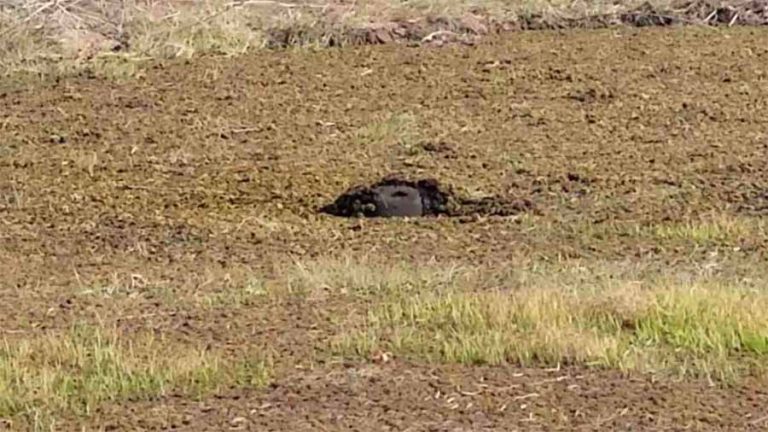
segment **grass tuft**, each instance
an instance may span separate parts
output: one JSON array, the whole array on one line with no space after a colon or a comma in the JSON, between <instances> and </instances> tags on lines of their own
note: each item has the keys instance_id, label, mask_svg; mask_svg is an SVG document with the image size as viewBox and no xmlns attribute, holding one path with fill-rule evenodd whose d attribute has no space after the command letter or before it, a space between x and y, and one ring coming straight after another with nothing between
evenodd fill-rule
<instances>
[{"instance_id":1,"label":"grass tuft","mask_svg":"<svg viewBox=\"0 0 768 432\"><path fill-rule=\"evenodd\" d=\"M418 152L418 144L420 137L420 131L418 125L416 116L411 113L394 113L367 125L356 132L355 137L355 142L368 147L377 147L387 149L397 148L402 149L405 154L412 155Z\"/></svg>"}]
</instances>

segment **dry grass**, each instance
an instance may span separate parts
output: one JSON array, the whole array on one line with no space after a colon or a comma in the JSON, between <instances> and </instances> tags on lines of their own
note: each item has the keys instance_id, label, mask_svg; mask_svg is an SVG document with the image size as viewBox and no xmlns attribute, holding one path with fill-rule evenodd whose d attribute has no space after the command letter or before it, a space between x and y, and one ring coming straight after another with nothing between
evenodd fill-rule
<instances>
[{"instance_id":1,"label":"dry grass","mask_svg":"<svg viewBox=\"0 0 768 432\"><path fill-rule=\"evenodd\" d=\"M368 148L376 148L380 147L385 148L400 147L407 153L414 152L420 138L420 133L417 118L413 113L400 113L398 114L391 114L360 129L355 134L355 141Z\"/></svg>"},{"instance_id":2,"label":"dry grass","mask_svg":"<svg viewBox=\"0 0 768 432\"><path fill-rule=\"evenodd\" d=\"M690 242L700 245L707 245L719 243L735 243L753 238L766 238L766 221L756 218L737 217L725 215L718 215L709 218L681 223L657 225L652 228L653 237L662 241L669 241Z\"/></svg>"},{"instance_id":3,"label":"dry grass","mask_svg":"<svg viewBox=\"0 0 768 432\"><path fill-rule=\"evenodd\" d=\"M534 265L507 271L468 269L441 273L433 269L378 271L354 270L359 274L378 275L375 281L369 277L358 287L346 277L323 277L323 286L345 287L344 291L371 292L370 286L389 288L379 292L362 324L335 339L332 344L339 355L368 357L380 352L438 362L473 364L520 364L530 366L552 366L571 364L727 380L746 374L764 373L763 365L768 355L768 283L762 276L749 279L699 275L695 277L681 273L595 263L584 265L568 264ZM329 276L335 272L327 269L322 273Z\"/></svg>"},{"instance_id":4,"label":"dry grass","mask_svg":"<svg viewBox=\"0 0 768 432\"><path fill-rule=\"evenodd\" d=\"M525 1L495 0L481 2L474 0L421 0L405 2L394 0L363 0L347 4L335 0L301 1L246 0L242 1L214 0L13 0L0 4L0 72L5 75L21 72L58 75L81 71L117 78L133 76L139 71L142 61L153 59L188 58L202 54L231 56L266 47L279 46L320 46L370 42L371 33L376 38L406 22L406 32L394 38L427 42L459 39L507 29L600 26L624 23L635 25L657 25L674 18L678 22L732 23L749 24L764 19L758 9L742 11L744 4L735 2L732 8L718 8L726 3L689 2L676 6L672 0L654 1L652 9L637 9L644 1L628 0L619 3L600 1L529 0Z\"/></svg>"},{"instance_id":5,"label":"dry grass","mask_svg":"<svg viewBox=\"0 0 768 432\"><path fill-rule=\"evenodd\" d=\"M767 225L761 218L723 213L718 213L681 221L648 223L640 224L632 221L610 222L596 224L590 221L541 221L533 219L521 219L521 223L525 223L533 235L548 236L551 232L564 231L568 237L586 245L592 242L613 239L624 241L642 242L660 247L681 248L688 250L707 250L713 252L720 248L734 250L753 241L761 241L768 237Z\"/></svg>"},{"instance_id":6,"label":"dry grass","mask_svg":"<svg viewBox=\"0 0 768 432\"><path fill-rule=\"evenodd\" d=\"M301 294L307 297L322 295L340 295L363 298L397 295L408 295L415 292L426 291L438 291L474 280L475 274L469 269L457 266L419 266L407 264L393 265L366 263L350 258L340 260L330 259L296 263L293 268L285 272L286 282L292 292Z\"/></svg>"},{"instance_id":7,"label":"dry grass","mask_svg":"<svg viewBox=\"0 0 768 432\"><path fill-rule=\"evenodd\" d=\"M12 340L5 340L0 349L0 418L17 418L35 428L51 424L60 414L87 415L101 403L110 401L155 399L171 393L199 397L229 385L261 386L268 380L269 370L265 362L257 358L235 361L223 358L215 353L166 341L161 337L149 334L127 336L115 330L94 326L77 326L64 333L48 333Z\"/></svg>"}]
</instances>

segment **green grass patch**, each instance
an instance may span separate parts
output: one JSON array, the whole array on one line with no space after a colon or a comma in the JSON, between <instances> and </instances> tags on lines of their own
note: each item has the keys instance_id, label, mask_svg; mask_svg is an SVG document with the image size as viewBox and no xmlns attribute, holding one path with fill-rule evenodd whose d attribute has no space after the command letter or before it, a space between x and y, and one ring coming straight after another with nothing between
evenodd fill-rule
<instances>
[{"instance_id":1,"label":"green grass patch","mask_svg":"<svg viewBox=\"0 0 768 432\"><path fill-rule=\"evenodd\" d=\"M13 341L5 340L0 347L0 417L21 418L38 425L42 419L53 419L60 413L87 415L101 403L128 400L150 400L172 393L197 398L227 386L262 386L269 378L269 366L261 357L232 360L224 358L216 353L167 341L151 334L126 336L115 330L79 325L63 333L44 334Z\"/></svg>"},{"instance_id":2,"label":"green grass patch","mask_svg":"<svg viewBox=\"0 0 768 432\"><path fill-rule=\"evenodd\" d=\"M620 274L601 268L576 267L569 270L561 267L548 270L523 270L496 274L491 283L491 271L467 284L455 283L443 284L442 288L412 291L405 295L395 292L380 296L369 310L362 324L342 334L331 343L334 352L343 356L366 357L381 351L432 362L471 364L513 364L551 367L568 364L729 380L745 374L765 373L763 365L768 359L768 288L751 281L749 288L735 280L709 280L703 277L683 280L669 275L648 273L643 280L633 280L630 273Z\"/></svg>"},{"instance_id":3,"label":"green grass patch","mask_svg":"<svg viewBox=\"0 0 768 432\"><path fill-rule=\"evenodd\" d=\"M197 298L196 303L203 306L213 308L235 308L253 305L260 301L274 299L276 294L274 291L263 278L252 277L235 287L226 287L218 291L207 293Z\"/></svg>"}]
</instances>

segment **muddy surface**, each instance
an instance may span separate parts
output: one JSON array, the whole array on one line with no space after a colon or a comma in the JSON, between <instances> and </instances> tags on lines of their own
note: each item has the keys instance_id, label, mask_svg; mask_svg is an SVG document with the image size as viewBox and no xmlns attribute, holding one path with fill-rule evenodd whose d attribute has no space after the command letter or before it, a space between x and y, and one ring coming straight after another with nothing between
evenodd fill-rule
<instances>
[{"instance_id":1,"label":"muddy surface","mask_svg":"<svg viewBox=\"0 0 768 432\"><path fill-rule=\"evenodd\" d=\"M287 261L371 254L383 259L500 265L522 256L537 259L655 260L666 263L695 260L713 254L765 264L766 238L760 235L732 239L711 249L631 235L614 227L683 223L713 214L760 220L768 215L768 72L768 32L750 29L687 29L533 32L483 42L477 46L419 47L385 46L305 52L274 52L224 61L219 58L156 65L131 82L115 83L85 77L0 90L0 296L14 301L0 302L0 328L11 337L67 326L78 320L112 320L125 329L147 328L232 349L249 344L273 345L287 364L304 359L333 331L332 313L344 314L345 304L285 304L209 310L176 300L226 289L241 273L271 274ZM513 394L484 393L480 400L457 398L458 409L427 395L450 393L450 381L472 386L480 372L470 368L448 368L435 373L444 381L435 389L422 366L404 364L392 373L377 372L356 384L337 382L347 368L332 365L301 372L283 366L272 389L195 402L170 398L152 406L159 415L136 402L109 407L95 420L100 426L120 417L120 428L160 428L166 420L188 430L216 429L238 417L233 427L275 430L366 426L373 429L466 430L472 417L486 429L598 429L604 424L636 430L746 430L766 401L762 382L712 392L699 382L654 384L608 375L591 375L580 389L536 390L542 375L515 377L513 369L493 372L492 387L522 384ZM469 217L377 218L360 223L318 212L352 185L372 185L394 171L410 179L434 178L455 188ZM425 200L419 191L420 214L440 207L442 198ZM411 184L389 184L415 200ZM536 393L525 411L523 392Z\"/></svg>"}]
</instances>

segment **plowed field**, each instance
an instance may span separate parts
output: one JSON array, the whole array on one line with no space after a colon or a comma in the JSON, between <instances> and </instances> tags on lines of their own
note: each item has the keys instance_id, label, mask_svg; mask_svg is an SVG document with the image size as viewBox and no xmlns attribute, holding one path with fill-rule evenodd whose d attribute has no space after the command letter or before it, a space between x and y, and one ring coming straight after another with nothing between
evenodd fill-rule
<instances>
[{"instance_id":1,"label":"plowed field","mask_svg":"<svg viewBox=\"0 0 768 432\"><path fill-rule=\"evenodd\" d=\"M215 58L159 63L124 83L82 76L51 83L8 84L0 93L0 328L9 344L40 334L57 334L80 322L109 325L125 336L150 331L176 342L237 355L267 346L274 363L270 384L260 389L233 386L196 398L171 392L153 399L129 398L103 402L89 414L58 414L54 429L175 430L762 430L768 426L768 382L757 376L723 387L697 377L680 380L571 365L558 369L442 364L395 356L385 361L329 358L326 344L344 327L339 317L367 311L366 301L333 294L228 303L221 298L256 275L269 283L302 263L335 260L501 268L523 262L634 262L655 268L699 269L716 257L724 272L751 272L765 265L768 242L763 223L768 208L768 32L755 28L711 29L691 28L524 32L485 40L477 46L409 47L402 45L266 52L229 59ZM466 196L529 201L532 207L515 215L370 219L339 218L316 211L352 185L372 183L393 172L411 178L434 177ZM713 219L719 226L700 235L685 228ZM25 420L9 418L8 427L19 429Z\"/></svg>"}]
</instances>

